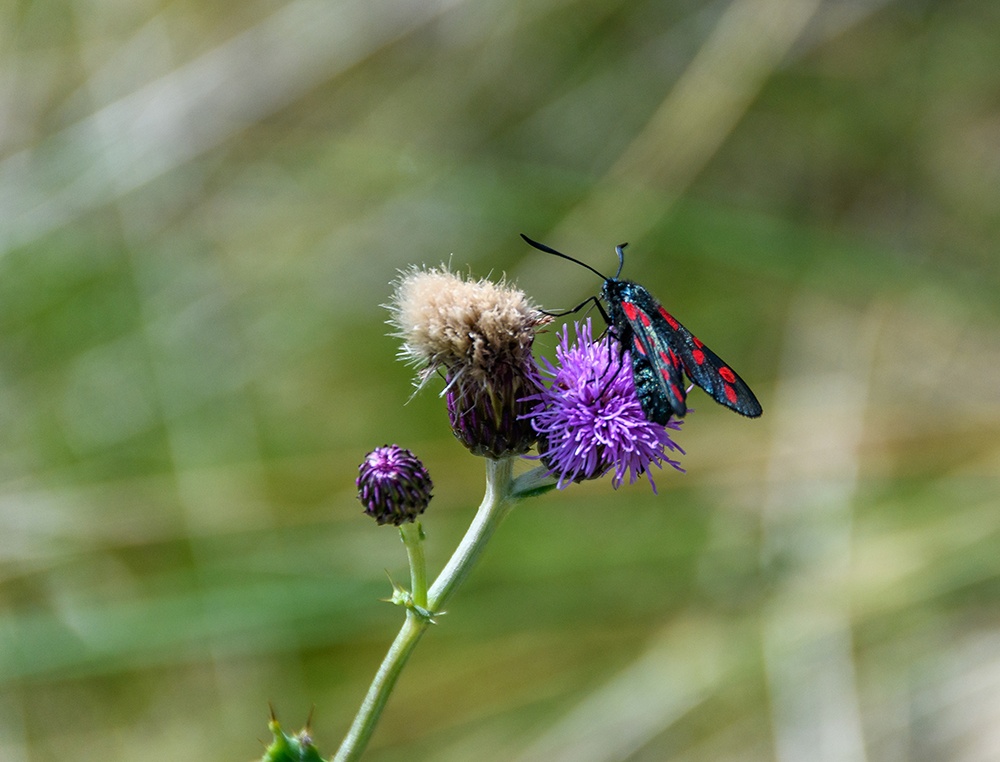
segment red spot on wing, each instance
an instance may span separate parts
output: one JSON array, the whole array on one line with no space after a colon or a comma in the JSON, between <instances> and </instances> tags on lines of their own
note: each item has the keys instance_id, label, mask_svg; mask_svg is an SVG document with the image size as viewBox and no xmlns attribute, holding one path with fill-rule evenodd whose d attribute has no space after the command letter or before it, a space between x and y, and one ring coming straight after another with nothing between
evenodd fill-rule
<instances>
[{"instance_id":1,"label":"red spot on wing","mask_svg":"<svg viewBox=\"0 0 1000 762\"><path fill-rule=\"evenodd\" d=\"M683 398L683 394L681 392L675 384L671 384L671 387L675 396L675 398L679 400Z\"/></svg>"},{"instance_id":2,"label":"red spot on wing","mask_svg":"<svg viewBox=\"0 0 1000 762\"><path fill-rule=\"evenodd\" d=\"M692 352L692 355L696 363L699 365L703 364L705 357L704 353L700 350L697 349Z\"/></svg>"},{"instance_id":3,"label":"red spot on wing","mask_svg":"<svg viewBox=\"0 0 1000 762\"><path fill-rule=\"evenodd\" d=\"M644 311L638 311L638 315L643 325L648 327L652 323L649 317Z\"/></svg>"},{"instance_id":4,"label":"red spot on wing","mask_svg":"<svg viewBox=\"0 0 1000 762\"><path fill-rule=\"evenodd\" d=\"M674 363L666 353L660 350L659 355L661 360L665 363L673 365Z\"/></svg>"},{"instance_id":5,"label":"red spot on wing","mask_svg":"<svg viewBox=\"0 0 1000 762\"><path fill-rule=\"evenodd\" d=\"M665 368L661 368L661 373L665 379L669 382L671 381L671 377L670 374L669 369Z\"/></svg>"},{"instance_id":6,"label":"red spot on wing","mask_svg":"<svg viewBox=\"0 0 1000 762\"><path fill-rule=\"evenodd\" d=\"M678 330L680 326L674 318L661 306L659 309L659 312L662 316L674 330Z\"/></svg>"},{"instance_id":7,"label":"red spot on wing","mask_svg":"<svg viewBox=\"0 0 1000 762\"><path fill-rule=\"evenodd\" d=\"M671 348L669 351L670 360L671 364L675 367L679 367L680 363L677 357Z\"/></svg>"},{"instance_id":8,"label":"red spot on wing","mask_svg":"<svg viewBox=\"0 0 1000 762\"><path fill-rule=\"evenodd\" d=\"M723 366L718 371L720 376L726 381L730 383L735 383L736 379L735 375L732 370L725 366Z\"/></svg>"},{"instance_id":9,"label":"red spot on wing","mask_svg":"<svg viewBox=\"0 0 1000 762\"><path fill-rule=\"evenodd\" d=\"M733 387L728 384L724 384L724 388L725 394L730 403L736 403L737 399L737 394Z\"/></svg>"},{"instance_id":10,"label":"red spot on wing","mask_svg":"<svg viewBox=\"0 0 1000 762\"><path fill-rule=\"evenodd\" d=\"M629 302L623 302L622 306L629 320L635 320L638 314L638 310L635 305Z\"/></svg>"},{"instance_id":11,"label":"red spot on wing","mask_svg":"<svg viewBox=\"0 0 1000 762\"><path fill-rule=\"evenodd\" d=\"M646 354L638 338L634 336L634 345L639 354L644 355Z\"/></svg>"},{"instance_id":12,"label":"red spot on wing","mask_svg":"<svg viewBox=\"0 0 1000 762\"><path fill-rule=\"evenodd\" d=\"M699 349L704 347L704 344L696 337L692 335L691 338L693 342Z\"/></svg>"}]
</instances>

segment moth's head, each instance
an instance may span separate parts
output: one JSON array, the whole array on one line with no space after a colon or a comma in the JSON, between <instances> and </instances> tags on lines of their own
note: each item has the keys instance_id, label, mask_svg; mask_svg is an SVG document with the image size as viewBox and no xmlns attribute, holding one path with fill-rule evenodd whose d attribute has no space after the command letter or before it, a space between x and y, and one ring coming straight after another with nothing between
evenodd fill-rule
<instances>
[{"instance_id":1,"label":"moth's head","mask_svg":"<svg viewBox=\"0 0 1000 762\"><path fill-rule=\"evenodd\" d=\"M604 300L613 306L616 302L620 302L631 282L629 281L616 278L607 278L604 283L601 290L601 295Z\"/></svg>"}]
</instances>

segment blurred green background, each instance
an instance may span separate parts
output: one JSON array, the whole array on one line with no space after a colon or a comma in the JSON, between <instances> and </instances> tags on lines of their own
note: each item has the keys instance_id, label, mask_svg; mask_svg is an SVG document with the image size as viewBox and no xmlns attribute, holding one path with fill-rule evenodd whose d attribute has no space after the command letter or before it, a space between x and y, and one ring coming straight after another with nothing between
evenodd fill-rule
<instances>
[{"instance_id":1,"label":"blurred green background","mask_svg":"<svg viewBox=\"0 0 1000 762\"><path fill-rule=\"evenodd\" d=\"M345 1L14 0L0 6L0 758L6 762L259 759L270 699L287 727L298 728L315 705L314 738L326 756L334 752L401 620L383 570L404 581L406 560L395 533L362 516L353 488L357 464L372 447L395 441L421 454L437 485L425 522L431 571L441 568L482 498L483 465L454 441L436 388L415 396L383 321L397 268L445 261L478 277L505 272L548 309L572 307L601 286L592 273L525 247L520 231L613 273L615 243L630 241L624 276L637 278L750 382L766 409L762 420L742 420L695 391L682 435L687 471L615 491L603 479L519 505L407 668L365 759L402 760L888 760L1000 760L1000 6L993 0ZM554 331L535 344L551 356Z\"/></svg>"}]
</instances>

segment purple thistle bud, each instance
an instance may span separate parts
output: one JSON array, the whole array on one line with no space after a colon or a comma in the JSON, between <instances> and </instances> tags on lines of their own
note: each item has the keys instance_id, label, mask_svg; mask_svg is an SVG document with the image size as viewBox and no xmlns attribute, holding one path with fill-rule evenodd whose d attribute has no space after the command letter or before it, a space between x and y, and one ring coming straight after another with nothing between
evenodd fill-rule
<instances>
[{"instance_id":1,"label":"purple thistle bud","mask_svg":"<svg viewBox=\"0 0 1000 762\"><path fill-rule=\"evenodd\" d=\"M590 319L582 325L575 324L577 341L570 347L567 326L563 330L556 351L558 368L543 358L543 371L552 377L552 385L529 398L536 403L528 417L538 435L539 458L558 479L557 488L564 489L569 483L598 478L614 468L613 486L618 489L627 474L632 484L645 472L655 492L656 488L649 471L651 464L661 468L664 462L682 472L679 462L668 457L668 451L684 452L670 437L668 429L679 431L681 422L672 419L664 426L646 420L636 392L627 352L621 356L617 343L608 337L593 343Z\"/></svg>"},{"instance_id":2,"label":"purple thistle bud","mask_svg":"<svg viewBox=\"0 0 1000 762\"><path fill-rule=\"evenodd\" d=\"M394 444L377 448L366 456L359 468L359 475L356 481L359 499L365 507L365 513L375 518L379 525L391 523L397 526L407 521L412 522L425 510L431 498L432 482L424 465L411 451Z\"/></svg>"}]
</instances>

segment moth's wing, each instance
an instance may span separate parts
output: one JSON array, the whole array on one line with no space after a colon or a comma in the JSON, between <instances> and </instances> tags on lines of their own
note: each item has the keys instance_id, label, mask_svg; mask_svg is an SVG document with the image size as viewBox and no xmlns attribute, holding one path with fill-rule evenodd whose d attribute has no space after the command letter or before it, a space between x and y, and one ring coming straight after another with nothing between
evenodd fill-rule
<instances>
[{"instance_id":1,"label":"moth's wing","mask_svg":"<svg viewBox=\"0 0 1000 762\"><path fill-rule=\"evenodd\" d=\"M664 337L679 358L688 377L718 402L747 417L755 418L762 414L762 407L748 385L717 355L668 313L661 305L652 315L652 322L656 335Z\"/></svg>"},{"instance_id":2,"label":"moth's wing","mask_svg":"<svg viewBox=\"0 0 1000 762\"><path fill-rule=\"evenodd\" d=\"M633 377L643 411L648 420L665 425L671 416L683 417L687 410L681 361L667 341L655 329L654 317L646 307L650 305L641 305L634 301L624 301L622 307L624 315L628 322L632 339L630 348Z\"/></svg>"}]
</instances>

